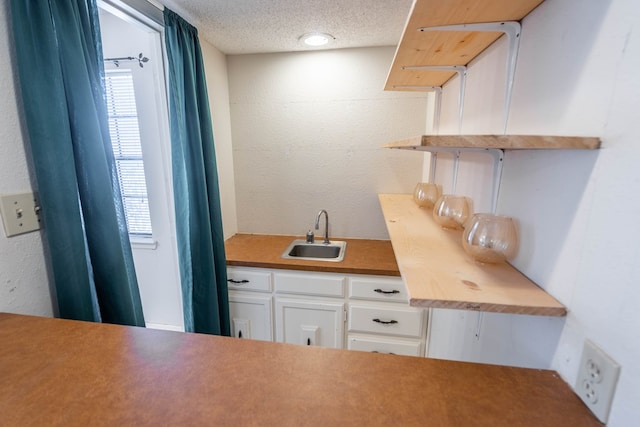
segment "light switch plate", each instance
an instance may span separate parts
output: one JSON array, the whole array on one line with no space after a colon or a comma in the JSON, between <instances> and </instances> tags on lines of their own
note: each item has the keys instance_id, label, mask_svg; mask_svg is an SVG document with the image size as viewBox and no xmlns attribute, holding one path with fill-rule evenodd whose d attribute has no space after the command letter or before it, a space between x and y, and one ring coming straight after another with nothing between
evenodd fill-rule
<instances>
[{"instance_id":1,"label":"light switch plate","mask_svg":"<svg viewBox=\"0 0 640 427\"><path fill-rule=\"evenodd\" d=\"M19 194L0 195L0 213L2 216L5 233L7 237L11 237L17 235L40 229L39 208L34 193L23 193Z\"/></svg>"}]
</instances>

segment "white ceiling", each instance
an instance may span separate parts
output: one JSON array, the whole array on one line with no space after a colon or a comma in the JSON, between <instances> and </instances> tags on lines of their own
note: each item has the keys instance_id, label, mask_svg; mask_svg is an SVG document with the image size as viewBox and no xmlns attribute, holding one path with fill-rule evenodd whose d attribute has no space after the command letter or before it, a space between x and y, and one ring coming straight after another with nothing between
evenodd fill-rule
<instances>
[{"instance_id":1,"label":"white ceiling","mask_svg":"<svg viewBox=\"0 0 640 427\"><path fill-rule=\"evenodd\" d=\"M311 50L297 39L305 33L316 32L330 33L336 39L325 49L380 46L395 46L399 42L413 0L155 0L177 13L198 28L199 35L226 54L239 54Z\"/></svg>"}]
</instances>

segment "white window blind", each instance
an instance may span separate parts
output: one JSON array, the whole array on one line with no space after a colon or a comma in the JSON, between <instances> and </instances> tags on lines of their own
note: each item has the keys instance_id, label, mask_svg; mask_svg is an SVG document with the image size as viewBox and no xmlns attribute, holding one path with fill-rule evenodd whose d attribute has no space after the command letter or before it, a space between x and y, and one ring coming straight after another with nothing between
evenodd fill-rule
<instances>
[{"instance_id":1,"label":"white window blind","mask_svg":"<svg viewBox=\"0 0 640 427\"><path fill-rule=\"evenodd\" d=\"M111 141L114 154L129 234L141 236L151 236L152 232L144 170L133 81L133 76L131 70L119 69L117 70L105 70L105 82Z\"/></svg>"}]
</instances>

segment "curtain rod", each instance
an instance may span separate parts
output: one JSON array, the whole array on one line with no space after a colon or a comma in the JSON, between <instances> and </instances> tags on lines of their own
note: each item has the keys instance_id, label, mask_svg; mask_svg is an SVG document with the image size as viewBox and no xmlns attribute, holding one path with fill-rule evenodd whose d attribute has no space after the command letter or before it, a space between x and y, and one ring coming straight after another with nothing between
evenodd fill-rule
<instances>
[{"instance_id":1,"label":"curtain rod","mask_svg":"<svg viewBox=\"0 0 640 427\"><path fill-rule=\"evenodd\" d=\"M103 61L108 62L113 62L113 64L117 67L119 67L120 63L120 62L137 61L138 61L140 68L144 68L143 63L149 62L149 58L145 56L143 56L143 53L139 53L138 57L127 56L129 57L106 58L103 59Z\"/></svg>"}]
</instances>

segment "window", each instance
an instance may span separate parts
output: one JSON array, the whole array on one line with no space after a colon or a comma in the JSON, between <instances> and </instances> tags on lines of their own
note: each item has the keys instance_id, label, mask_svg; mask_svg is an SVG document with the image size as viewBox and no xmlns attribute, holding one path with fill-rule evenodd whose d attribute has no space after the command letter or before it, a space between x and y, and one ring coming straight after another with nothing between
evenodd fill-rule
<instances>
[{"instance_id":1,"label":"window","mask_svg":"<svg viewBox=\"0 0 640 427\"><path fill-rule=\"evenodd\" d=\"M124 208L128 230L130 235L145 237L151 237L152 232L140 137L132 74L131 70L123 69L105 70L105 82L109 123L109 129Z\"/></svg>"}]
</instances>

